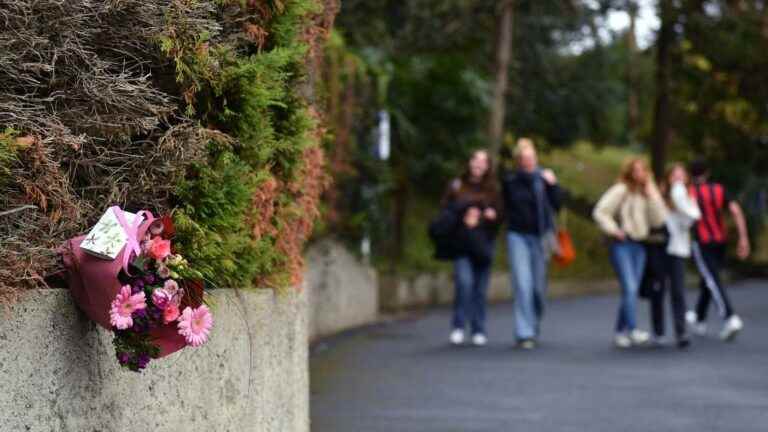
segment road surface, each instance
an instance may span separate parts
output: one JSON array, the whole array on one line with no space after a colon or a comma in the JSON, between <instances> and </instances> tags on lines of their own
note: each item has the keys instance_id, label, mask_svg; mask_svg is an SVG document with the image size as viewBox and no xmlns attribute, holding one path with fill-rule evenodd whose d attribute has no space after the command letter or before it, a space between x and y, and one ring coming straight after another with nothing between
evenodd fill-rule
<instances>
[{"instance_id":1,"label":"road surface","mask_svg":"<svg viewBox=\"0 0 768 432\"><path fill-rule=\"evenodd\" d=\"M739 284L731 290L735 307L745 322L745 330L734 343L723 343L714 337L694 338L692 347L684 352L672 347L618 351L610 344L618 299L612 296L553 301L548 306L540 349L530 352L513 349L512 305L492 306L489 311L489 346L482 348L452 347L447 344L449 309L430 311L419 318L374 326L327 340L315 346L311 358L312 396L312 432L490 432L523 431L564 432L634 431L641 432L768 431L768 282L753 281ZM647 329L647 304L643 301L640 313L642 327ZM710 319L712 330L719 330L720 323L713 310ZM689 304L695 299L695 292L688 292Z\"/></svg>"}]
</instances>

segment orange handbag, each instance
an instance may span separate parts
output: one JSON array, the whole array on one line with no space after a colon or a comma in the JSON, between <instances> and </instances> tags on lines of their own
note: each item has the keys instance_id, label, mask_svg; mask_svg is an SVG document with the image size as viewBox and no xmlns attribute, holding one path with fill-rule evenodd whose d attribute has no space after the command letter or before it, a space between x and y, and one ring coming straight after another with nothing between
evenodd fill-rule
<instances>
[{"instance_id":1,"label":"orange handbag","mask_svg":"<svg viewBox=\"0 0 768 432\"><path fill-rule=\"evenodd\" d=\"M553 256L554 260L557 265L564 268L570 266L576 258L576 253L571 235L566 226L566 210L563 210L562 220L560 226L557 231L558 252Z\"/></svg>"}]
</instances>

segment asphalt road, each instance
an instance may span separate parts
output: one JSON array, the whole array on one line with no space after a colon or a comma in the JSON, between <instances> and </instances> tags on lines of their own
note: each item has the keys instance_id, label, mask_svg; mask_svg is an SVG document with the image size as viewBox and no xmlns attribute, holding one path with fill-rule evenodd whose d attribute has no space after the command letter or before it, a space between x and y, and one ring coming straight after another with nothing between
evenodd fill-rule
<instances>
[{"instance_id":1,"label":"asphalt road","mask_svg":"<svg viewBox=\"0 0 768 432\"><path fill-rule=\"evenodd\" d=\"M741 283L731 291L735 307L745 322L745 329L734 343L724 343L712 336L694 338L692 347L684 352L673 348L645 348L622 351L612 348L611 340L617 297L598 297L550 302L543 326L541 348L531 352L513 349L511 304L493 306L489 311L489 344L486 348L452 347L447 344L449 313L447 309L430 312L420 318L375 326L325 341L314 348L311 358L312 395L312 432L471 432L528 431L563 432L636 431L641 432L768 431L768 282ZM640 314L642 327L647 328L647 306L644 301ZM721 325L712 312L711 331ZM695 292L688 293L689 304L695 299Z\"/></svg>"}]
</instances>

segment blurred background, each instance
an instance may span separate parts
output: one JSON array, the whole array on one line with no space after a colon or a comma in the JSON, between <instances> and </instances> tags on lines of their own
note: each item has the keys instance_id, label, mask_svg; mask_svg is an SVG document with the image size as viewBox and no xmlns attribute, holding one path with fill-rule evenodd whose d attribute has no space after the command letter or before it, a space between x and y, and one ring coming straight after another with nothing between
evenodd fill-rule
<instances>
[{"instance_id":1,"label":"blurred background","mask_svg":"<svg viewBox=\"0 0 768 432\"><path fill-rule=\"evenodd\" d=\"M621 162L631 154L646 154L657 173L668 163L703 157L711 162L715 176L737 194L748 216L756 254L739 270L753 275L768 263L768 234L765 230L768 148L768 2L740 0L568 0L436 0L384 1L344 0L328 45L323 78L331 135L326 149L336 182L329 194L326 225L320 229L341 238L381 270L404 275L440 271L442 264L434 260L426 229L448 180L459 173L473 148L490 148L503 168L516 136L531 136L541 149L543 165L553 168L571 194L566 219L579 251L575 266L555 271L554 278L594 280L609 275L605 247L588 214L599 195L615 179ZM497 257L497 266L503 267L504 256Z\"/></svg>"}]
</instances>

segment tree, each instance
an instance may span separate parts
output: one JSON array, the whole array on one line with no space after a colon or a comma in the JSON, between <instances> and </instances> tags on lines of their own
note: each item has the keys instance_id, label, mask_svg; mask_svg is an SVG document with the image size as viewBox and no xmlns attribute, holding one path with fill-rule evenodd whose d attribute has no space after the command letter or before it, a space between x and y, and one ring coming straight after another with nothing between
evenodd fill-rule
<instances>
[{"instance_id":1,"label":"tree","mask_svg":"<svg viewBox=\"0 0 768 432\"><path fill-rule=\"evenodd\" d=\"M504 127L506 96L509 79L509 64L512 56L513 40L513 28L515 4L515 0L505 0L499 5L500 13L497 30L495 59L493 69L494 81L488 128L489 148L494 160L499 153Z\"/></svg>"},{"instance_id":2,"label":"tree","mask_svg":"<svg viewBox=\"0 0 768 432\"><path fill-rule=\"evenodd\" d=\"M628 0L626 7L630 20L629 28L626 35L628 60L627 65L627 129L628 141L633 145L637 140L638 130L640 126L640 111L637 89L637 77L638 73L637 66L637 52L636 25L638 10L638 6L635 0Z\"/></svg>"},{"instance_id":3,"label":"tree","mask_svg":"<svg viewBox=\"0 0 768 432\"><path fill-rule=\"evenodd\" d=\"M681 3L675 12L679 18L675 20L677 28L669 71L675 78L671 86L671 105L674 116L675 133L669 150L686 156L692 153L711 160L716 176L735 189L743 186L750 176L764 176L768 165L768 92L765 77L768 72L768 58L764 54L768 44L768 32L765 25L768 12L768 1L747 2L722 0L718 1L691 0Z\"/></svg>"},{"instance_id":4,"label":"tree","mask_svg":"<svg viewBox=\"0 0 768 432\"><path fill-rule=\"evenodd\" d=\"M658 7L661 21L656 50L656 98L654 110L654 122L651 146L651 155L653 171L657 178L661 178L665 168L667 151L671 130L670 73L671 52L674 41L675 12L672 0L659 0Z\"/></svg>"}]
</instances>

